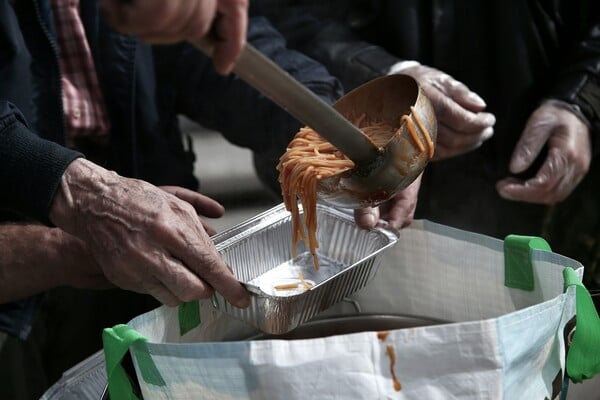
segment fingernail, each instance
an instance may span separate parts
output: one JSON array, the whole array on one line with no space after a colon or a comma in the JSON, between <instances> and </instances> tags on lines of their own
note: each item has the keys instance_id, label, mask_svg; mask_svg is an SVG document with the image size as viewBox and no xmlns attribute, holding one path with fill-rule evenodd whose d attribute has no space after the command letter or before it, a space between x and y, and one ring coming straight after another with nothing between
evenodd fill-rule
<instances>
[{"instance_id":1,"label":"fingernail","mask_svg":"<svg viewBox=\"0 0 600 400\"><path fill-rule=\"evenodd\" d=\"M486 127L482 133L482 140L484 140L484 141L489 139L493 136L494 132L494 129L491 127Z\"/></svg>"},{"instance_id":2,"label":"fingernail","mask_svg":"<svg viewBox=\"0 0 600 400\"><path fill-rule=\"evenodd\" d=\"M507 192L503 189L502 190L498 190L500 196L505 199L508 200L514 200L514 198Z\"/></svg>"},{"instance_id":3,"label":"fingernail","mask_svg":"<svg viewBox=\"0 0 600 400\"><path fill-rule=\"evenodd\" d=\"M363 220L366 225L371 226L371 227L376 225L377 221L375 214L369 213L362 216Z\"/></svg>"},{"instance_id":4,"label":"fingernail","mask_svg":"<svg viewBox=\"0 0 600 400\"><path fill-rule=\"evenodd\" d=\"M511 195L509 190L507 190L507 185L502 182L504 181L499 181L501 182L497 183L496 188L497 191L500 196L501 197L507 200L514 200L512 196Z\"/></svg>"},{"instance_id":5,"label":"fingernail","mask_svg":"<svg viewBox=\"0 0 600 400\"><path fill-rule=\"evenodd\" d=\"M246 308L250 305L251 301L250 295L249 292L246 292L244 297L237 299L234 305L239 308Z\"/></svg>"},{"instance_id":6,"label":"fingernail","mask_svg":"<svg viewBox=\"0 0 600 400\"><path fill-rule=\"evenodd\" d=\"M528 166L528 164L526 160L522 155L518 154L513 158L510 164L509 168L511 172L512 173L517 174L523 172Z\"/></svg>"},{"instance_id":7,"label":"fingernail","mask_svg":"<svg viewBox=\"0 0 600 400\"><path fill-rule=\"evenodd\" d=\"M245 297L247 298L242 299L237 302L236 307L241 308L247 308L250 304L250 297Z\"/></svg>"},{"instance_id":8,"label":"fingernail","mask_svg":"<svg viewBox=\"0 0 600 400\"><path fill-rule=\"evenodd\" d=\"M468 99L476 106L481 107L486 107L486 104L484 100L478 95L474 92L470 92L468 95Z\"/></svg>"},{"instance_id":9,"label":"fingernail","mask_svg":"<svg viewBox=\"0 0 600 400\"><path fill-rule=\"evenodd\" d=\"M490 127L495 125L496 121L495 115L493 114L487 113L486 122L486 124L490 126Z\"/></svg>"}]
</instances>

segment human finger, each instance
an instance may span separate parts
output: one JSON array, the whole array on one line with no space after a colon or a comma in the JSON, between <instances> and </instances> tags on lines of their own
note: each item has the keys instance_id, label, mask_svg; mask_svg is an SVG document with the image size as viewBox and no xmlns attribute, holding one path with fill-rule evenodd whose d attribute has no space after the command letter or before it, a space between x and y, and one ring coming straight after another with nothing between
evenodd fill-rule
<instances>
[{"instance_id":1,"label":"human finger","mask_svg":"<svg viewBox=\"0 0 600 400\"><path fill-rule=\"evenodd\" d=\"M555 150L550 150L546 159L534 177L523 181L513 178L509 178L502 180L497 183L497 190L502 197L511 200L520 201L538 204L553 204L563 199L564 191L557 190L565 179L565 173L564 162L560 160L560 157Z\"/></svg>"},{"instance_id":2,"label":"human finger","mask_svg":"<svg viewBox=\"0 0 600 400\"><path fill-rule=\"evenodd\" d=\"M151 295L156 299L163 304L172 307L174 307L179 305L183 302L156 278L152 278L144 281L144 289L143 293L146 293Z\"/></svg>"},{"instance_id":3,"label":"human finger","mask_svg":"<svg viewBox=\"0 0 600 400\"><path fill-rule=\"evenodd\" d=\"M551 135L555 120L553 116L546 113L535 111L528 120L524 129L516 145L510 161L509 168L511 172L517 174L522 172L529 168L533 162L538 156Z\"/></svg>"},{"instance_id":4,"label":"human finger","mask_svg":"<svg viewBox=\"0 0 600 400\"><path fill-rule=\"evenodd\" d=\"M103 0L101 4L101 10L109 23L116 29L124 33L137 35L144 41L151 43L174 43L185 39L202 37L209 31L216 12L216 0L131 0L127 1L117 0Z\"/></svg>"},{"instance_id":5,"label":"human finger","mask_svg":"<svg viewBox=\"0 0 600 400\"><path fill-rule=\"evenodd\" d=\"M428 91L429 97L436 113L436 117L439 123L442 123L456 131L468 133L478 133L489 127L491 127L495 124L496 120L493 114L486 112L474 112L466 109L456 102L451 98L447 96L436 87Z\"/></svg>"},{"instance_id":6,"label":"human finger","mask_svg":"<svg viewBox=\"0 0 600 400\"><path fill-rule=\"evenodd\" d=\"M489 126L481 131L472 133L456 131L442 123L438 123L438 127L436 145L436 150L434 154L433 160L440 160L460 155L473 150L481 146L485 141L490 139L494 133L493 127Z\"/></svg>"},{"instance_id":7,"label":"human finger","mask_svg":"<svg viewBox=\"0 0 600 400\"><path fill-rule=\"evenodd\" d=\"M401 229L410 225L413 221L418 199L418 194L422 177L421 173L408 187L401 191L381 206L380 206L382 217L385 220L393 227L397 229Z\"/></svg>"},{"instance_id":8,"label":"human finger","mask_svg":"<svg viewBox=\"0 0 600 400\"><path fill-rule=\"evenodd\" d=\"M380 216L380 212L379 207L365 207L367 208L355 209L354 212L354 216L356 224L361 228L366 229L374 228L379 220Z\"/></svg>"},{"instance_id":9,"label":"human finger","mask_svg":"<svg viewBox=\"0 0 600 400\"><path fill-rule=\"evenodd\" d=\"M183 262L187 267L211 286L232 304L238 307L245 307L249 305L250 299L247 291L235 277L231 270L224 261L216 249L212 241L201 225L196 225L194 228L196 232L186 236L185 245L181 246L181 240L174 244L174 248L171 253Z\"/></svg>"},{"instance_id":10,"label":"human finger","mask_svg":"<svg viewBox=\"0 0 600 400\"><path fill-rule=\"evenodd\" d=\"M216 43L214 52L212 57L215 68L221 75L227 75L233 70L234 66L242 51L246 41L247 23L247 14L248 4L247 0L220 0L217 5L218 17L215 21L214 26L218 39Z\"/></svg>"},{"instance_id":11,"label":"human finger","mask_svg":"<svg viewBox=\"0 0 600 400\"><path fill-rule=\"evenodd\" d=\"M167 44L179 42L185 40L195 40L204 36L209 32L215 13L216 8L213 1L209 1L205 2L197 0L182 1L180 6L169 13L163 14L159 21L154 24L145 24L139 27L135 33L139 36L141 40L147 43L160 44Z\"/></svg>"},{"instance_id":12,"label":"human finger","mask_svg":"<svg viewBox=\"0 0 600 400\"><path fill-rule=\"evenodd\" d=\"M535 204L554 204L560 200L553 195L552 187L549 186L534 179L523 181L510 177L499 181L496 186L497 190L502 197L508 200L525 202ZM557 184L555 179L552 183Z\"/></svg>"},{"instance_id":13,"label":"human finger","mask_svg":"<svg viewBox=\"0 0 600 400\"><path fill-rule=\"evenodd\" d=\"M156 277L160 277L162 283L176 291L175 294L190 298L195 292L197 296L203 296L212 291L207 285L218 292L233 305L243 307L249 305L249 294L236 278L222 259L209 236L198 219L192 205L160 190L167 202L147 232L141 239L146 239L146 235L159 243L163 244L165 250L175 259L180 262L182 267L177 269L173 275L164 270L160 270L159 266L168 264L168 260L162 258L163 252L157 253L155 258L162 261L154 267L158 269ZM200 278L195 280L191 277Z\"/></svg>"},{"instance_id":14,"label":"human finger","mask_svg":"<svg viewBox=\"0 0 600 400\"><path fill-rule=\"evenodd\" d=\"M200 277L187 268L182 262L166 252L158 249L144 253L140 262L148 265L153 276L173 294L180 300L185 302L210 297L214 292L213 288Z\"/></svg>"},{"instance_id":15,"label":"human finger","mask_svg":"<svg viewBox=\"0 0 600 400\"><path fill-rule=\"evenodd\" d=\"M223 216L224 212L224 207L217 201L209 197L188 189L176 186L161 186L160 188L182 200L183 200L192 205L198 214L210 218L219 218Z\"/></svg>"},{"instance_id":16,"label":"human finger","mask_svg":"<svg viewBox=\"0 0 600 400\"><path fill-rule=\"evenodd\" d=\"M495 124L495 118L493 114L482 112L486 105L482 98L469 89L466 85L440 70L423 65L419 65L400 71L411 76L416 79L422 89L431 102L436 114L437 120L458 131L477 132Z\"/></svg>"},{"instance_id":17,"label":"human finger","mask_svg":"<svg viewBox=\"0 0 600 400\"><path fill-rule=\"evenodd\" d=\"M484 110L487 106L484 100L476 93L472 91L463 83L452 78L450 78L445 80L444 88L445 93L460 106L465 109L474 112L479 112Z\"/></svg>"},{"instance_id":18,"label":"human finger","mask_svg":"<svg viewBox=\"0 0 600 400\"><path fill-rule=\"evenodd\" d=\"M212 237L213 236L217 233L218 233L216 229L212 225L205 221L206 220L201 219L202 226L203 226L207 234Z\"/></svg>"}]
</instances>

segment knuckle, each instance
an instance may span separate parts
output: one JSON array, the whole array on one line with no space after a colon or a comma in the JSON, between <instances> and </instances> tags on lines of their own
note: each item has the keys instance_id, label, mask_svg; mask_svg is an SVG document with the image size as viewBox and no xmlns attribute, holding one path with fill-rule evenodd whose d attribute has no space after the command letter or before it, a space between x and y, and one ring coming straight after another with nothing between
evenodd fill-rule
<instances>
[{"instance_id":1,"label":"knuckle","mask_svg":"<svg viewBox=\"0 0 600 400\"><path fill-rule=\"evenodd\" d=\"M210 288L212 287L206 287L208 288L204 288L201 292L198 293L198 299L207 299L211 297L214 293L214 289Z\"/></svg>"},{"instance_id":2,"label":"knuckle","mask_svg":"<svg viewBox=\"0 0 600 400\"><path fill-rule=\"evenodd\" d=\"M195 300L196 300L203 297L201 297L202 290L198 288L194 288L190 287L191 288L187 288L179 293L178 296L182 301L187 302Z\"/></svg>"},{"instance_id":3,"label":"knuckle","mask_svg":"<svg viewBox=\"0 0 600 400\"><path fill-rule=\"evenodd\" d=\"M452 113L450 109L447 105L447 102L444 101L443 97L438 95L434 97L434 101L433 105L438 119L439 121L444 122L450 120L452 116Z\"/></svg>"},{"instance_id":4,"label":"knuckle","mask_svg":"<svg viewBox=\"0 0 600 400\"><path fill-rule=\"evenodd\" d=\"M183 218L187 219L193 216L197 215L195 208L188 202L183 200L175 199L170 206L170 211L179 217L179 218Z\"/></svg>"},{"instance_id":5,"label":"knuckle","mask_svg":"<svg viewBox=\"0 0 600 400\"><path fill-rule=\"evenodd\" d=\"M552 190L555 184L555 180L548 176L542 176L538 181L537 188L539 191L543 193L544 197L548 197L548 198L552 196Z\"/></svg>"},{"instance_id":6,"label":"knuckle","mask_svg":"<svg viewBox=\"0 0 600 400\"><path fill-rule=\"evenodd\" d=\"M171 307L175 307L180 305L181 303L182 305L182 301L177 298L172 296L168 296L164 297L161 299L160 297L154 296L155 297L160 301L167 306Z\"/></svg>"},{"instance_id":7,"label":"knuckle","mask_svg":"<svg viewBox=\"0 0 600 400\"><path fill-rule=\"evenodd\" d=\"M207 254L204 258L203 268L202 275L210 279L218 276L222 274L224 269L222 263L218 259L211 255Z\"/></svg>"},{"instance_id":8,"label":"knuckle","mask_svg":"<svg viewBox=\"0 0 600 400\"><path fill-rule=\"evenodd\" d=\"M186 302L196 300L204 297L204 293L207 289L207 285L202 284L202 282L198 281L194 282L186 278L186 281L180 285L177 294L180 299Z\"/></svg>"},{"instance_id":9,"label":"knuckle","mask_svg":"<svg viewBox=\"0 0 600 400\"><path fill-rule=\"evenodd\" d=\"M150 227L149 231L154 234L158 237L168 237L171 233L173 229L173 225L170 218L163 214L162 214L150 222Z\"/></svg>"},{"instance_id":10,"label":"knuckle","mask_svg":"<svg viewBox=\"0 0 600 400\"><path fill-rule=\"evenodd\" d=\"M104 276L112 283L121 288L129 290L138 291L142 289L144 285L142 277L136 274L134 270L130 268L121 268L115 265L115 267L107 268L103 269Z\"/></svg>"}]
</instances>

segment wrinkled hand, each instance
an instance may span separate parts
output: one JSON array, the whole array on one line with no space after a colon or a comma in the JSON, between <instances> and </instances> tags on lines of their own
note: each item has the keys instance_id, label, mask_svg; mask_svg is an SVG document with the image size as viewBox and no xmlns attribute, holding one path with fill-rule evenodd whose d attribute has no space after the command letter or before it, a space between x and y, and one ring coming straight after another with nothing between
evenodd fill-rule
<instances>
[{"instance_id":1,"label":"wrinkled hand","mask_svg":"<svg viewBox=\"0 0 600 400\"><path fill-rule=\"evenodd\" d=\"M528 120L521 136L514 150L509 166L511 173L518 174L528 169L540 153L543 147L547 144L548 152L546 158L534 177L525 181L521 181L510 177L499 181L496 186L500 195L506 199L541 204L554 204L567 198L588 171L591 161L591 134L586 124L573 113L566 109L547 102L536 109Z\"/></svg>"},{"instance_id":2,"label":"wrinkled hand","mask_svg":"<svg viewBox=\"0 0 600 400\"><path fill-rule=\"evenodd\" d=\"M212 236L218 232L213 227L200 217L201 216L212 218L219 218L223 216L224 212L223 206L219 203L211 198L185 188L174 186L162 186L159 188L192 205L198 215L200 221L206 232L211 236Z\"/></svg>"},{"instance_id":3,"label":"wrinkled hand","mask_svg":"<svg viewBox=\"0 0 600 400\"><path fill-rule=\"evenodd\" d=\"M478 148L485 141L492 137L495 118L493 114L484 112L486 105L483 99L465 85L447 74L433 68L421 64L403 69L399 72L415 78L433 105L438 122L437 141L433 160L440 160L456 156Z\"/></svg>"},{"instance_id":4,"label":"wrinkled hand","mask_svg":"<svg viewBox=\"0 0 600 400\"><path fill-rule=\"evenodd\" d=\"M421 182L422 173L411 184L388 201L377 207L371 207L354 210L355 221L359 227L367 229L375 227L380 219L386 220L391 227L398 229L408 226L413 220L418 198L418 194Z\"/></svg>"},{"instance_id":5,"label":"wrinkled hand","mask_svg":"<svg viewBox=\"0 0 600 400\"><path fill-rule=\"evenodd\" d=\"M177 189L177 195L184 198L195 197L189 203L144 181L125 178L104 169L84 159L76 159L65 171L50 211L50 218L53 223L83 240L109 280L121 288L152 295L165 304L173 306L182 302L209 297L215 289L232 304L243 308L249 304L249 294L236 279L217 251L201 223L194 207L209 213L214 212L215 208L203 195L193 196L191 192Z\"/></svg>"},{"instance_id":6,"label":"wrinkled hand","mask_svg":"<svg viewBox=\"0 0 600 400\"><path fill-rule=\"evenodd\" d=\"M216 69L220 74L226 75L230 73L245 44L247 27L248 0L102 0L101 7L103 13L111 25L123 33L137 35L144 42L162 44L173 43L185 40L196 40L202 38L211 31L216 35L215 48L212 58Z\"/></svg>"}]
</instances>

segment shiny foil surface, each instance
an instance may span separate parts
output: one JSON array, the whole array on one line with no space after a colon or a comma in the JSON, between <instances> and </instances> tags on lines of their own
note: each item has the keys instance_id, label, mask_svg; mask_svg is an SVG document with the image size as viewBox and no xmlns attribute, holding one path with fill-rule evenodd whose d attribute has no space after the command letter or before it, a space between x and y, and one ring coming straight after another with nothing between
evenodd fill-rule
<instances>
[{"instance_id":1,"label":"shiny foil surface","mask_svg":"<svg viewBox=\"0 0 600 400\"><path fill-rule=\"evenodd\" d=\"M236 276L252 293L251 306L245 309L239 309L226 302L218 293L212 298L213 305L220 310L269 334L283 334L365 286L374 276L379 266L378 254L398 241L399 231L383 226L368 230L358 228L354 222L352 211L335 209L325 205L318 204L317 230L319 269L314 268L312 257L303 242L298 243L297 257L292 258L292 222L290 213L281 204L265 212L213 237L215 245ZM306 284L300 279L301 274Z\"/></svg>"}]
</instances>

